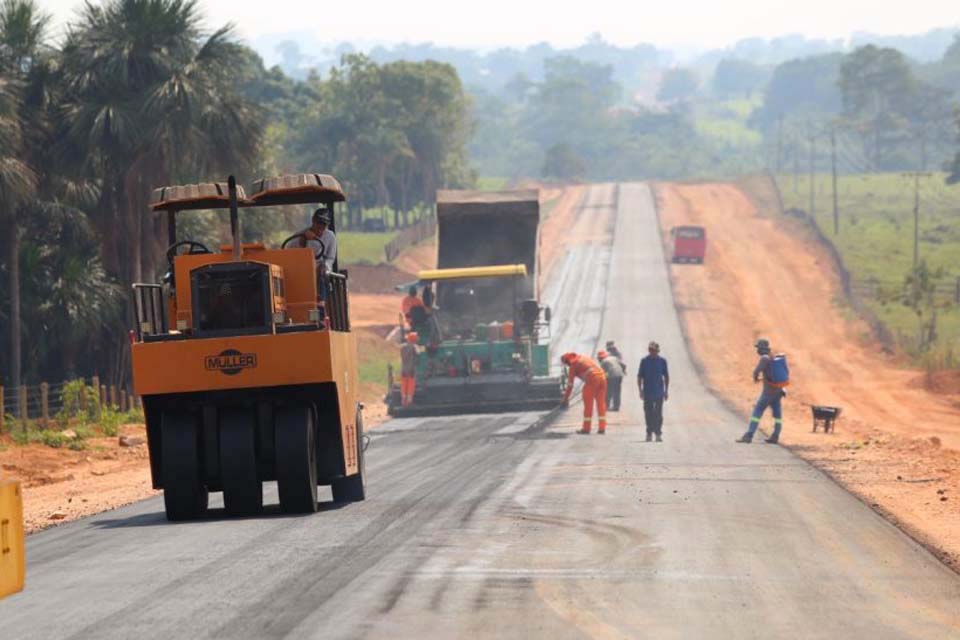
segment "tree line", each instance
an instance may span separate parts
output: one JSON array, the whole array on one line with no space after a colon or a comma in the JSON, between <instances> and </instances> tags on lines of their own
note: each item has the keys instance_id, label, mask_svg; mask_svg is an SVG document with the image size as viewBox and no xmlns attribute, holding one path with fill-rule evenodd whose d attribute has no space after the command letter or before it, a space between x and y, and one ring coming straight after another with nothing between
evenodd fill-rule
<instances>
[{"instance_id":1,"label":"tree line","mask_svg":"<svg viewBox=\"0 0 960 640\"><path fill-rule=\"evenodd\" d=\"M126 331L132 324L128 285L134 281L153 281L165 268L166 230L162 218L146 214L150 190L159 185L221 180L232 173L244 179L297 171L322 171L338 175L355 204L343 222L357 221L364 207L391 207L400 223L403 214L432 202L436 188L470 184L465 145L469 133L468 102L453 68L439 63L394 63L380 66L361 56L348 56L324 78L315 74L296 82L277 69L265 69L258 55L239 42L231 26L206 31L197 0L113 0L83 4L58 43L50 35L50 18L34 0L1 0L0 5L0 329L4 336L0 359L0 379L9 386L40 380L98 374L115 383L127 377ZM224 233L221 215L183 216L182 233L214 238ZM261 214L244 227L248 238L273 234L293 221Z\"/></svg>"},{"instance_id":2,"label":"tree line","mask_svg":"<svg viewBox=\"0 0 960 640\"><path fill-rule=\"evenodd\" d=\"M820 139L820 153L813 158L819 170L828 166L827 141L831 135L840 142L839 169L843 172L862 172L912 170L935 170L947 168L956 150L960 124L957 120L958 92L960 88L960 38L956 38L939 61L919 64L897 49L867 44L847 53L830 53L792 60L768 70L767 80L754 73L763 100L750 117L750 125L763 134L766 149L770 166L784 170L786 164L805 164L815 142Z\"/></svg>"},{"instance_id":3,"label":"tree line","mask_svg":"<svg viewBox=\"0 0 960 640\"><path fill-rule=\"evenodd\" d=\"M615 78L613 66L562 56L545 60L542 80L535 80L522 73L516 74L499 92L491 93L474 88L476 133L469 146L471 158L482 174L512 178L529 177L568 180L669 179L697 175L734 174L749 164L750 158L739 149L707 138L698 131L694 112L681 99L662 106L637 101Z\"/></svg>"}]
</instances>

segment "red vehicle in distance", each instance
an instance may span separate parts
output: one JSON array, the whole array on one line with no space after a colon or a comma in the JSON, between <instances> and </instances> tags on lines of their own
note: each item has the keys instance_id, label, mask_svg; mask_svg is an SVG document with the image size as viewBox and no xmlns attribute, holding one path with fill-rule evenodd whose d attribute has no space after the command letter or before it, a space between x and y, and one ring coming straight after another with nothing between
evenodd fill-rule
<instances>
[{"instance_id":1,"label":"red vehicle in distance","mask_svg":"<svg viewBox=\"0 0 960 640\"><path fill-rule=\"evenodd\" d=\"M673 245L672 262L677 263L692 263L703 264L706 248L706 233L704 227L694 226L678 226L671 230Z\"/></svg>"}]
</instances>

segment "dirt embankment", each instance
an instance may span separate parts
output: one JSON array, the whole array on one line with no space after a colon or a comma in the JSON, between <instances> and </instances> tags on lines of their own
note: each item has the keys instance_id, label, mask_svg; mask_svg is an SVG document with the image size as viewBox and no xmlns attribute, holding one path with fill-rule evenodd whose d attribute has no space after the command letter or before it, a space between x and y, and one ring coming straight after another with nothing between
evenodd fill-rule
<instances>
[{"instance_id":1,"label":"dirt embankment","mask_svg":"<svg viewBox=\"0 0 960 640\"><path fill-rule=\"evenodd\" d=\"M582 241L580 234L570 232L578 222L577 212L586 192L587 187L583 185L572 185L564 188L554 186L540 187L541 218L539 269L541 291L545 285L552 268L569 243Z\"/></svg>"},{"instance_id":2,"label":"dirt embankment","mask_svg":"<svg viewBox=\"0 0 960 640\"><path fill-rule=\"evenodd\" d=\"M673 265L671 271L677 305L693 353L702 368L708 385L741 412L749 412L758 391L749 378L757 358L751 346L758 336L770 338L775 350L788 353L793 381L785 406L784 445L833 476L839 482L941 554L946 561L960 567L960 399L953 384L956 372L936 375L931 383L923 372L902 368L871 341L867 326L854 318L844 303L838 275L826 250L814 241L808 229L797 221L760 215L751 199L732 184L657 185L661 229L668 244L670 227L680 224L702 225L707 228L708 247L705 265ZM834 435L811 434L811 404L839 406L844 410Z\"/></svg>"},{"instance_id":3,"label":"dirt embankment","mask_svg":"<svg viewBox=\"0 0 960 640\"><path fill-rule=\"evenodd\" d=\"M120 429L130 446L121 446L119 437L90 438L86 442L86 450L76 451L65 448L53 448L39 444L15 446L9 436L0 438L0 473L5 477L20 480L23 486L25 524L28 532L39 530L56 524L125 505L155 494L151 485L144 427L140 425L126 425Z\"/></svg>"}]
</instances>

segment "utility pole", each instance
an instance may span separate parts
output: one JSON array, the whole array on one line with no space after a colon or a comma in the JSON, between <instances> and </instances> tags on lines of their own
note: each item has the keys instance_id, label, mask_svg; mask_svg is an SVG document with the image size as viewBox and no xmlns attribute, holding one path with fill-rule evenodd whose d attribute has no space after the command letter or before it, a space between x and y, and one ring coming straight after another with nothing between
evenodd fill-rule
<instances>
[{"instance_id":1,"label":"utility pole","mask_svg":"<svg viewBox=\"0 0 960 640\"><path fill-rule=\"evenodd\" d=\"M781 174L782 166L783 133L783 116L781 113L778 117L777 138L776 170L777 175Z\"/></svg>"},{"instance_id":2,"label":"utility pole","mask_svg":"<svg viewBox=\"0 0 960 640\"><path fill-rule=\"evenodd\" d=\"M839 212L838 203L837 180L836 135L835 128L831 128L831 158L833 202L833 211L834 233L835 236L839 234Z\"/></svg>"},{"instance_id":3,"label":"utility pole","mask_svg":"<svg viewBox=\"0 0 960 640\"><path fill-rule=\"evenodd\" d=\"M810 183L809 206L809 214L811 219L815 219L816 213L815 180L815 167L816 139L815 135L812 130L809 134L810 155L809 156L809 175Z\"/></svg>"},{"instance_id":4,"label":"utility pole","mask_svg":"<svg viewBox=\"0 0 960 640\"><path fill-rule=\"evenodd\" d=\"M915 192L914 203L914 231L913 254L913 266L914 270L918 267L919 261L919 223L920 201L919 190L920 178L930 177L932 174L928 172L905 172L902 176L914 179L914 188Z\"/></svg>"}]
</instances>

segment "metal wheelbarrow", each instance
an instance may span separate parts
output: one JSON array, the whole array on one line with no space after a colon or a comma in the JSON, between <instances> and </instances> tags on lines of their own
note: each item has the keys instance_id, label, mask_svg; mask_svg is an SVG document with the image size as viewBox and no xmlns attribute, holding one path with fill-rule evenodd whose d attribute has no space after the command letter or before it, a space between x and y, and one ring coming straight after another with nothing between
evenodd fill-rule
<instances>
[{"instance_id":1,"label":"metal wheelbarrow","mask_svg":"<svg viewBox=\"0 0 960 640\"><path fill-rule=\"evenodd\" d=\"M834 431L834 424L836 419L839 418L842 409L838 407L811 405L813 420L813 432L816 433L821 426L824 433L830 433Z\"/></svg>"}]
</instances>

